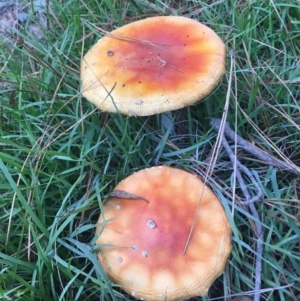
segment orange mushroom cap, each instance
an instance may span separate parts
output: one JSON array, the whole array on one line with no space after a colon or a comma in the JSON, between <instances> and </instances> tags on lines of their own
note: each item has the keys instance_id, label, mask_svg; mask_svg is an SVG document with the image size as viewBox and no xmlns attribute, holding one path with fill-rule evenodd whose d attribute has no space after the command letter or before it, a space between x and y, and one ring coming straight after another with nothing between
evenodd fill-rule
<instances>
[{"instance_id":1,"label":"orange mushroom cap","mask_svg":"<svg viewBox=\"0 0 300 301\"><path fill-rule=\"evenodd\" d=\"M88 52L83 59L81 66L82 94L91 102L104 111L113 112L120 112L124 114L143 116L174 110L193 104L208 95L219 82L225 71L225 56L226 52L224 44L217 34L206 26L189 18L174 16L160 16L137 21L119 28L100 39Z\"/></svg>"},{"instance_id":2,"label":"orange mushroom cap","mask_svg":"<svg viewBox=\"0 0 300 301\"><path fill-rule=\"evenodd\" d=\"M129 294L140 300L177 300L206 295L209 288L218 276L222 273L231 250L231 230L227 217L221 204L211 189L205 186L200 178L183 170L163 166L142 170L133 174L118 184L114 190L118 196L109 197L107 201L103 206L103 211L99 218L97 230L97 242L99 246L98 259L110 278L117 283ZM186 244L199 200L200 205L188 246L184 255ZM121 197L123 191L125 197Z\"/></svg>"}]
</instances>

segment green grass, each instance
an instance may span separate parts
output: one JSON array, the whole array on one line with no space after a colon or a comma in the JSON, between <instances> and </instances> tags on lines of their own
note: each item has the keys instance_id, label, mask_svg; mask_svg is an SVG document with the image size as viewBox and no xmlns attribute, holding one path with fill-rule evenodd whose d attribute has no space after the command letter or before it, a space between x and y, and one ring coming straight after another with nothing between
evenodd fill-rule
<instances>
[{"instance_id":1,"label":"green grass","mask_svg":"<svg viewBox=\"0 0 300 301\"><path fill-rule=\"evenodd\" d=\"M121 179L142 168L162 164L183 168L204 175L217 137L208 123L211 117L220 118L223 112L228 86L230 59L228 55L226 75L218 87L205 101L173 113L173 131L162 132L161 116L144 117L138 118L106 113L96 109L81 96L79 73L81 58L101 35L89 23L108 31L141 18L158 15L182 15L194 18L214 29L224 41L228 49L235 52L233 75L227 120L239 135L276 157L288 158L296 165L300 166L300 18L299 1L254 0L250 1L178 1L50 0L50 9L46 11L48 29L42 28L43 40L36 40L25 31L7 39L3 37L0 41L0 280L0 300L129 300L116 285L110 282L96 261L94 246L94 228L99 215L101 204L112 189ZM262 300L300 300L300 181L298 176L256 160L244 151L238 149L238 157L253 173L264 193L263 199L256 205L264 231L264 245L262 275ZM233 249L225 273L216 281L205 300L216 298L226 301L229 295L251 292L254 288L255 256L255 237L252 216L247 207L232 203L232 168L226 154L222 149L209 183L216 191L230 217L233 231ZM251 194L255 193L253 187L249 187Z\"/></svg>"}]
</instances>

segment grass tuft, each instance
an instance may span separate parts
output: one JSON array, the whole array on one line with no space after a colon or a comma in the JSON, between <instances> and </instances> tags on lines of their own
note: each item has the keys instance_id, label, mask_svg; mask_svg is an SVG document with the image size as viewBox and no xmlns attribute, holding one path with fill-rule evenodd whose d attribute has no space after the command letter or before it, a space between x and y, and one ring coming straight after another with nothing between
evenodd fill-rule
<instances>
[{"instance_id":1,"label":"grass tuft","mask_svg":"<svg viewBox=\"0 0 300 301\"><path fill-rule=\"evenodd\" d=\"M300 17L299 2L291 0L281 1L200 1L163 1L129 0L119 1L47 0L43 1L25 0L19 2L26 13L26 20L18 20L19 26L8 25L0 36L0 218L0 297L4 300L131 300L104 273L96 258L94 231L102 204L113 187L126 176L142 168L162 164L183 168L204 176L210 162L212 149L215 145L216 135L209 124L211 118L220 118L223 112L228 84L229 70L217 89L204 101L174 113L171 126L162 132L162 116L155 116L138 118L106 113L96 109L81 96L79 74L81 58L102 35L98 28L109 31L136 20L159 15L178 15L190 17L204 23L219 33L229 50L234 51L234 67L227 120L240 136L281 160L300 166L300 76ZM263 199L256 205L264 232L264 248L262 262L262 277L261 300L298 300L300 293L300 252L299 248L300 226L300 187L299 176L260 162L242 149L238 149L237 156L252 172L263 192ZM233 249L226 271L216 282L203 300L230 300L231 296L241 294L253 296L256 249L254 218L249 210L238 202L241 191L236 188L237 202L232 203L233 183L232 167L225 152L221 150L209 183L216 191L230 218L233 234ZM250 194L256 193L248 182ZM36 2L42 3L42 8L37 8ZM231 62L228 54L228 69Z\"/></svg>"}]
</instances>

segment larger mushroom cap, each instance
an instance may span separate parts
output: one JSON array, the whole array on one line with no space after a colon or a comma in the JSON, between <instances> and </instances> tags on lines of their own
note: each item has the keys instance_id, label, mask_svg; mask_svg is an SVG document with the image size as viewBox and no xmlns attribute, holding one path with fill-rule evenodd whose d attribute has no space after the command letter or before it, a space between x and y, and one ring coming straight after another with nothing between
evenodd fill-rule
<instances>
[{"instance_id":1,"label":"larger mushroom cap","mask_svg":"<svg viewBox=\"0 0 300 301\"><path fill-rule=\"evenodd\" d=\"M174 110L193 104L208 95L219 82L225 71L225 45L215 32L206 26L189 18L172 16L162 16L149 18L126 25L115 30L98 41L88 52L83 59L81 67L82 93L87 99L104 111L113 112L120 112L124 114L143 116Z\"/></svg>"},{"instance_id":2,"label":"larger mushroom cap","mask_svg":"<svg viewBox=\"0 0 300 301\"><path fill-rule=\"evenodd\" d=\"M133 174L118 184L113 192L119 197L109 197L107 201L103 206L103 211L99 218L97 230L97 243L99 247L98 258L110 278L121 286L126 292L140 300L177 300L206 295L210 286L223 271L231 249L231 230L227 217L221 204L213 192L196 176L181 170L162 166L143 170ZM200 200L200 205L191 237L185 255L184 250L195 215L197 205Z\"/></svg>"}]
</instances>

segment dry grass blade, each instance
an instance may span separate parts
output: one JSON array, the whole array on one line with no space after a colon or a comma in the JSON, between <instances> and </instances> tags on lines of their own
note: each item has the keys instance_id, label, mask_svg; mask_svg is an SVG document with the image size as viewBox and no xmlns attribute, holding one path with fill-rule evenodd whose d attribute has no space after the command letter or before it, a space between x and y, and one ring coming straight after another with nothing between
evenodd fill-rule
<instances>
[{"instance_id":1,"label":"dry grass blade","mask_svg":"<svg viewBox=\"0 0 300 301\"><path fill-rule=\"evenodd\" d=\"M220 128L218 132L215 146L213 149L211 159L211 163L210 161L209 166L206 176L205 174L204 183L206 184L208 180L208 176L209 178L213 172L221 147L222 143L222 139L224 131L230 100L230 95L232 80L232 75L234 63L234 58L233 51L230 51L231 63L230 67L228 85L225 105L224 108ZM200 198L197 206L192 224L186 241L185 247L183 251L183 255L186 253L193 231L195 224L196 218L200 208L201 201L204 191L205 185L200 195Z\"/></svg>"},{"instance_id":2,"label":"dry grass blade","mask_svg":"<svg viewBox=\"0 0 300 301\"><path fill-rule=\"evenodd\" d=\"M161 49L158 45L168 46L172 46L173 45L158 42L145 40L128 37L113 34L93 25L91 26L98 31L103 33L106 36L116 39L132 42L147 44L154 47L159 49L160 51ZM86 21L82 20L83 23L87 24Z\"/></svg>"}]
</instances>

